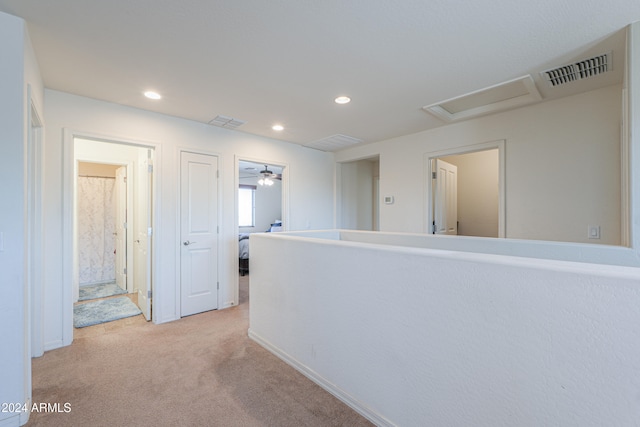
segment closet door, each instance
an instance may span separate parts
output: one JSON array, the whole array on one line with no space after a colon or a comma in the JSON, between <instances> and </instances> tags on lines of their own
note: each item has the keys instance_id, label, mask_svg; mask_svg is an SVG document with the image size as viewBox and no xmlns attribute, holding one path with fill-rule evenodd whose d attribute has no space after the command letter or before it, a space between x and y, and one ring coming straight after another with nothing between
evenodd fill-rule
<instances>
[{"instance_id":1,"label":"closet door","mask_svg":"<svg viewBox=\"0 0 640 427\"><path fill-rule=\"evenodd\" d=\"M218 158L214 156L187 152L182 152L180 172L180 238L181 316L186 316L218 308Z\"/></svg>"}]
</instances>

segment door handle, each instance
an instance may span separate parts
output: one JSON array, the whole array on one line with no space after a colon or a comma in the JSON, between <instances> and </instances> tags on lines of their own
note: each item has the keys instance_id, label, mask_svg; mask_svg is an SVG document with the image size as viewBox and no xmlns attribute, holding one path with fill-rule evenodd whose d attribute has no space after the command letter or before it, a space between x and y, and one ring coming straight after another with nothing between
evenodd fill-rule
<instances>
[{"instance_id":1,"label":"door handle","mask_svg":"<svg viewBox=\"0 0 640 427\"><path fill-rule=\"evenodd\" d=\"M196 242L191 242L188 240L184 242L183 243L184 246L189 246L187 245L198 243Z\"/></svg>"}]
</instances>

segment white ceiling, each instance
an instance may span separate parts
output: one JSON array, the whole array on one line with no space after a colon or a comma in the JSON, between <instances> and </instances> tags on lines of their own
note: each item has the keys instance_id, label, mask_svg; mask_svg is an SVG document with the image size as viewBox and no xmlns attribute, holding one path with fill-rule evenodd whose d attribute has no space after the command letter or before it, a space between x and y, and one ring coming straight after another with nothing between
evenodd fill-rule
<instances>
[{"instance_id":1,"label":"white ceiling","mask_svg":"<svg viewBox=\"0 0 640 427\"><path fill-rule=\"evenodd\" d=\"M219 114L247 122L236 130L305 145L336 135L343 135L370 143L447 124L422 110L422 107L531 73L544 100L621 81L624 60L624 26L640 18L640 0L541 0L531 1L497 0L485 1L469 0L269 0L125 0L93 1L81 0L0 0L0 10L26 19L46 87L48 88L207 123ZM539 77L540 71L613 50L614 72L580 83L572 83L551 91ZM143 97L142 92L150 89L160 92L164 99L154 102ZM352 103L338 106L332 100L339 95L350 95ZM270 129L276 121L286 127L279 133Z\"/></svg>"},{"instance_id":2,"label":"white ceiling","mask_svg":"<svg viewBox=\"0 0 640 427\"><path fill-rule=\"evenodd\" d=\"M272 172L273 174L280 175L282 174L283 168L279 166L273 165L266 165L263 163L257 163L248 161L240 160L238 168L239 168L239 174L240 178L253 178L261 175L261 171L267 170Z\"/></svg>"}]
</instances>

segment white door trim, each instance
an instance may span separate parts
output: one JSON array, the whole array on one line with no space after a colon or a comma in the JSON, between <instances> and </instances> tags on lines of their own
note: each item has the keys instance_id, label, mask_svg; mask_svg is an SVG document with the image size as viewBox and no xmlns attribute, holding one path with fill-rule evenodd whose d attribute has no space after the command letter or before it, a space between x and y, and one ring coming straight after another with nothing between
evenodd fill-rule
<instances>
[{"instance_id":1,"label":"white door trim","mask_svg":"<svg viewBox=\"0 0 640 427\"><path fill-rule=\"evenodd\" d=\"M152 243L152 261L151 274L154 279L152 286L155 301L158 302L162 295L162 287L161 278L157 273L161 231L158 226L161 222L161 181L159 177L161 173L161 147L159 143L98 134L90 132L63 128L63 158L62 213L62 306L62 346L70 345L73 340L73 284L77 282L78 278L76 258L76 232L74 224L74 182L77 175L77 165L75 160L74 139L78 138L125 145L130 145L153 149L156 166L153 174L152 201L153 216L152 225L155 234ZM161 318L160 308L162 304L156 304L152 319L154 323Z\"/></svg>"},{"instance_id":2,"label":"white door trim","mask_svg":"<svg viewBox=\"0 0 640 427\"><path fill-rule=\"evenodd\" d=\"M470 153L494 149L498 149L499 157L499 196L498 219L498 238L506 238L506 154L505 150L506 144L506 140L497 140L466 146L456 147L442 151L430 152L424 154L424 167L425 175L423 179L424 185L423 193L424 197L425 221L423 227L424 233L430 234L432 229L434 208L432 198L433 191L431 178L434 171L431 160L440 157Z\"/></svg>"},{"instance_id":3,"label":"white door trim","mask_svg":"<svg viewBox=\"0 0 640 427\"><path fill-rule=\"evenodd\" d=\"M27 190L27 230L28 234L27 243L27 269L26 278L28 289L28 300L27 311L30 315L29 324L30 345L29 357L40 357L44 352L44 315L43 242L42 238L43 226L43 203L42 199L43 179L43 122L33 99L31 85L27 85L28 115Z\"/></svg>"}]
</instances>

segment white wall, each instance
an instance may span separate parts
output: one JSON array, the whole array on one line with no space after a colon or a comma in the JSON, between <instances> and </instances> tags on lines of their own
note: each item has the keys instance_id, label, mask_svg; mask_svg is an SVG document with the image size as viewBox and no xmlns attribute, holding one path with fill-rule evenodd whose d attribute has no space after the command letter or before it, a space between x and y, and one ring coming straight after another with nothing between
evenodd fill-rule
<instances>
[{"instance_id":1,"label":"white wall","mask_svg":"<svg viewBox=\"0 0 640 427\"><path fill-rule=\"evenodd\" d=\"M636 425L640 417L637 374L640 370L640 310L640 269L421 248L438 242L457 241L456 237L424 235L387 235L380 233L350 231L339 233L313 233L311 238L305 238L306 233L262 234L252 240L250 336L379 425L420 426L451 426ZM332 241L340 233L349 241ZM401 247L404 240L411 247Z\"/></svg>"},{"instance_id":2,"label":"white wall","mask_svg":"<svg viewBox=\"0 0 640 427\"><path fill-rule=\"evenodd\" d=\"M45 227L46 254L45 271L47 294L46 322L48 328L45 340L49 349L65 344L63 331L70 326L63 326L60 307L63 303L63 266L70 261L61 257L64 237L60 228L64 222L62 201L63 129L100 136L107 140L122 140L157 144L156 153L161 160L155 165L160 191L157 198L159 206L156 240L158 247L155 263L154 321L161 322L171 321L179 317L179 303L176 291L179 263L178 207L177 203L178 191L179 149L200 150L220 157L222 216L221 222L220 301L222 308L237 301L237 247L235 198L237 182L237 166L235 158L265 158L277 164L289 165L289 230L333 227L333 155L295 145L219 128L191 121L121 106L54 91L46 90L45 95L46 128Z\"/></svg>"},{"instance_id":3,"label":"white wall","mask_svg":"<svg viewBox=\"0 0 640 427\"><path fill-rule=\"evenodd\" d=\"M27 160L28 114L32 101L38 114L42 114L42 83L24 21L0 12L0 48L3 57L0 66L0 110L0 182L4 183L1 188L0 231L1 235L0 248L0 333L2 337L0 348L0 403L30 403L31 393L30 335L29 325L30 317L30 290L27 286L28 263L26 194L27 178L26 164ZM27 422L28 413L4 412L0 413L0 425L18 425ZM31 99L28 99L28 86L30 90Z\"/></svg>"},{"instance_id":4,"label":"white wall","mask_svg":"<svg viewBox=\"0 0 640 427\"><path fill-rule=\"evenodd\" d=\"M336 161L341 162L380 155L381 195L395 197L394 205L381 205L380 215L381 229L387 231L424 232L426 224L425 154L499 140L506 140L506 236L513 238L609 244L620 244L620 143L621 85L614 85L602 89L574 96L445 126L428 131L336 152ZM587 225L600 225L602 238L596 241L587 238Z\"/></svg>"},{"instance_id":5,"label":"white wall","mask_svg":"<svg viewBox=\"0 0 640 427\"><path fill-rule=\"evenodd\" d=\"M497 149L492 149L459 155L442 157L442 160L457 166L457 188L458 202L457 206L458 218L458 234L468 236L499 237L499 229L498 213L499 201L499 154Z\"/></svg>"}]
</instances>

